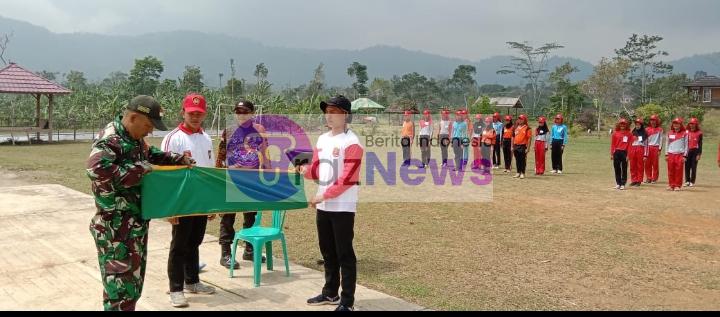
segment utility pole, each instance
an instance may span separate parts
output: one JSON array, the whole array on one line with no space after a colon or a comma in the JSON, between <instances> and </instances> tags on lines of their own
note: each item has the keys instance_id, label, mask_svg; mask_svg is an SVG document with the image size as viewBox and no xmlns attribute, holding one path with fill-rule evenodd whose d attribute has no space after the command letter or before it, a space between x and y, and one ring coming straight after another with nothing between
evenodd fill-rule
<instances>
[{"instance_id":1,"label":"utility pole","mask_svg":"<svg viewBox=\"0 0 720 317\"><path fill-rule=\"evenodd\" d=\"M595 106L598 110L597 117L598 117L597 128L598 133L598 137L599 139L601 134L600 129L601 111L601 110L598 98L594 98L593 101L593 102Z\"/></svg>"},{"instance_id":2,"label":"utility pole","mask_svg":"<svg viewBox=\"0 0 720 317\"><path fill-rule=\"evenodd\" d=\"M236 74L235 70L234 59L230 59L231 77L231 100L234 104L235 100L234 94L235 74Z\"/></svg>"}]
</instances>

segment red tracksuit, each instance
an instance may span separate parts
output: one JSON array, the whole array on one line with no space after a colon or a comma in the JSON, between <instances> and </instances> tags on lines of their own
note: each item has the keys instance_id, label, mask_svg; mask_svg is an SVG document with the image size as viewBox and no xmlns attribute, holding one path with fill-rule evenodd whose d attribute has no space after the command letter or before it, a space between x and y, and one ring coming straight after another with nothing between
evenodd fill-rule
<instances>
[{"instance_id":1,"label":"red tracksuit","mask_svg":"<svg viewBox=\"0 0 720 317\"><path fill-rule=\"evenodd\" d=\"M663 136L664 132L661 127L652 128L654 127L647 127L646 131L648 135L648 154L647 159L645 162L645 176L647 181L652 182L656 182L659 177L659 155L662 150Z\"/></svg>"},{"instance_id":2,"label":"red tracksuit","mask_svg":"<svg viewBox=\"0 0 720 317\"><path fill-rule=\"evenodd\" d=\"M684 172L684 168L685 158L688 153L688 139L686 131L684 130L678 132L670 131L668 135L666 149L666 156L668 168L668 173L669 187L673 189L682 187Z\"/></svg>"},{"instance_id":3,"label":"red tracksuit","mask_svg":"<svg viewBox=\"0 0 720 317\"><path fill-rule=\"evenodd\" d=\"M645 139L641 136L633 135L632 141L629 152L629 159L631 179L631 183L642 183L643 179L644 167L644 160L648 153L647 139Z\"/></svg>"},{"instance_id":4,"label":"red tracksuit","mask_svg":"<svg viewBox=\"0 0 720 317\"><path fill-rule=\"evenodd\" d=\"M548 131L537 129L536 128L535 146L535 171L536 175L542 175L545 173L545 169L546 153L548 149L549 143L549 139L550 135Z\"/></svg>"}]
</instances>

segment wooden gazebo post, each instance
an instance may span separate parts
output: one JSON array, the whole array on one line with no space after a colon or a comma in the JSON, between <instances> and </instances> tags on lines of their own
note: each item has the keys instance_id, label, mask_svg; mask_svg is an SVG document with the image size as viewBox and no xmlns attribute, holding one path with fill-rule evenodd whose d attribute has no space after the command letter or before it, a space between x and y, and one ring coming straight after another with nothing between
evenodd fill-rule
<instances>
[{"instance_id":1,"label":"wooden gazebo post","mask_svg":"<svg viewBox=\"0 0 720 317\"><path fill-rule=\"evenodd\" d=\"M48 94L48 142L52 142L53 140L52 136L53 132L53 122L52 118L53 114L53 94Z\"/></svg>"},{"instance_id":2,"label":"wooden gazebo post","mask_svg":"<svg viewBox=\"0 0 720 317\"><path fill-rule=\"evenodd\" d=\"M42 128L41 123L41 117L40 106L41 94L37 94L35 95L36 101L36 125L39 129ZM39 141L40 139L40 132L36 132L36 137ZM29 139L29 143L31 143L30 141Z\"/></svg>"}]
</instances>

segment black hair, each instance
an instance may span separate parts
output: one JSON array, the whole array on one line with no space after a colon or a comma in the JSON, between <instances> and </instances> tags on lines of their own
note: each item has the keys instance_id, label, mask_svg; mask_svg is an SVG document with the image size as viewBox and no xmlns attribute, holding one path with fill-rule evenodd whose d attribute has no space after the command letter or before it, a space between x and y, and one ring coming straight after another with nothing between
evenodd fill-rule
<instances>
[{"instance_id":1,"label":"black hair","mask_svg":"<svg viewBox=\"0 0 720 317\"><path fill-rule=\"evenodd\" d=\"M546 135L549 131L546 121L545 123L543 123L537 127L537 131L544 131Z\"/></svg>"},{"instance_id":2,"label":"black hair","mask_svg":"<svg viewBox=\"0 0 720 317\"><path fill-rule=\"evenodd\" d=\"M647 138L647 134L644 123L641 123L638 129L637 125L632 131L632 134L635 136L640 136L644 140L648 139Z\"/></svg>"}]
</instances>

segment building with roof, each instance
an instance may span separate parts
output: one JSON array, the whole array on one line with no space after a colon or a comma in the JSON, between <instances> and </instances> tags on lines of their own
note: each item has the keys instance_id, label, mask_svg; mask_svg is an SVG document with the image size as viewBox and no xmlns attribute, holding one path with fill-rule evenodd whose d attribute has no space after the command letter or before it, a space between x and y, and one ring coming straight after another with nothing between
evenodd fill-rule
<instances>
[{"instance_id":1,"label":"building with roof","mask_svg":"<svg viewBox=\"0 0 720 317\"><path fill-rule=\"evenodd\" d=\"M7 94L19 94L30 95L34 97L36 101L36 116L34 125L25 127L0 127L0 132L17 132L30 134L35 133L38 140L40 139L40 133L48 133L48 140L52 142L53 124L53 104L54 96L59 95L66 95L72 93L72 91L62 86L32 72L14 63L11 63L0 70L0 93ZM47 111L47 118L41 118L41 100L44 95L48 99Z\"/></svg>"}]
</instances>

